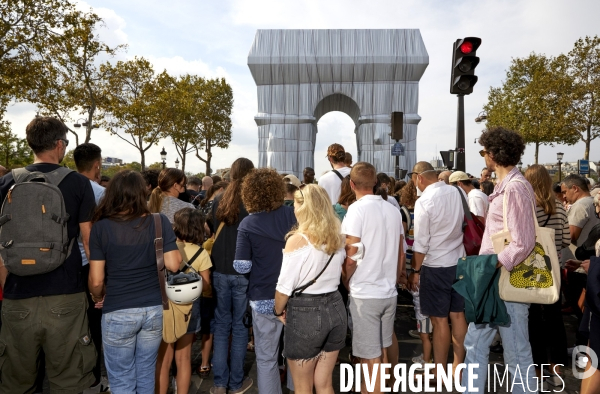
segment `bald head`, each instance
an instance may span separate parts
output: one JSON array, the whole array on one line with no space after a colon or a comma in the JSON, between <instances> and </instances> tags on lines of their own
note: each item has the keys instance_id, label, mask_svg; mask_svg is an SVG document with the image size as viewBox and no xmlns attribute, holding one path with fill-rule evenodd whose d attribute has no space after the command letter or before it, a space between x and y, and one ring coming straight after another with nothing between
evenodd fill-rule
<instances>
[{"instance_id":1,"label":"bald head","mask_svg":"<svg viewBox=\"0 0 600 394\"><path fill-rule=\"evenodd\" d=\"M437 181L437 174L435 170L432 165L428 162L424 161L419 161L421 162L417 162L413 168L412 172L420 175L425 178Z\"/></svg>"},{"instance_id":2,"label":"bald head","mask_svg":"<svg viewBox=\"0 0 600 394\"><path fill-rule=\"evenodd\" d=\"M451 171L442 171L444 172L440 173L438 177L438 181L442 181L446 183L447 184L449 184L449 178L452 173Z\"/></svg>"},{"instance_id":3,"label":"bald head","mask_svg":"<svg viewBox=\"0 0 600 394\"><path fill-rule=\"evenodd\" d=\"M206 177L202 178L202 190L208 190L213 184L213 179L209 176L204 176Z\"/></svg>"}]
</instances>

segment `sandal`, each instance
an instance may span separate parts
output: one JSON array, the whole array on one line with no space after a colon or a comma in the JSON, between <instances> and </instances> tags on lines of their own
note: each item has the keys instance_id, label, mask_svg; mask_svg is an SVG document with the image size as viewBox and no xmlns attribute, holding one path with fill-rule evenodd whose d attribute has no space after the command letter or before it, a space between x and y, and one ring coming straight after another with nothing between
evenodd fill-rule
<instances>
[{"instance_id":1,"label":"sandal","mask_svg":"<svg viewBox=\"0 0 600 394\"><path fill-rule=\"evenodd\" d=\"M249 351L254 352L255 350L255 345L251 342L250 341L247 345L247 351Z\"/></svg>"},{"instance_id":2,"label":"sandal","mask_svg":"<svg viewBox=\"0 0 600 394\"><path fill-rule=\"evenodd\" d=\"M204 379L205 377L206 379L209 375L211 370L211 366L199 366L196 371L199 376Z\"/></svg>"}]
</instances>

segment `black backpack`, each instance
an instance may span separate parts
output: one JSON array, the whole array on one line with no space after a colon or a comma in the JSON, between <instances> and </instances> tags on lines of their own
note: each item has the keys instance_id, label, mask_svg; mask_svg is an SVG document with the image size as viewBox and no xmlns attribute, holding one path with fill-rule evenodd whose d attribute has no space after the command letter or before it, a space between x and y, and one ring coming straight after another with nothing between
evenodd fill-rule
<instances>
[{"instance_id":1,"label":"black backpack","mask_svg":"<svg viewBox=\"0 0 600 394\"><path fill-rule=\"evenodd\" d=\"M70 253L75 239L69 242L67 227L69 216L66 211L63 195L57 186L72 170L61 167L49 173L31 172L24 168L12 170L12 174L15 182L4 199L0 213L0 254L9 273L21 276L26 276L42 274L52 271L62 265Z\"/></svg>"}]
</instances>

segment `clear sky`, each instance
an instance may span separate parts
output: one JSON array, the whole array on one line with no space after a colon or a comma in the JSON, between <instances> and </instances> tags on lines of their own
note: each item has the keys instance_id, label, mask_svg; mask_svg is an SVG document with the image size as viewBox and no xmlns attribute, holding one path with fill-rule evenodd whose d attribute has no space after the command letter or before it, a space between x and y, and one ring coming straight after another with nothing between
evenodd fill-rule
<instances>
[{"instance_id":1,"label":"clear sky","mask_svg":"<svg viewBox=\"0 0 600 394\"><path fill-rule=\"evenodd\" d=\"M164 69L173 74L191 73L207 77L225 77L233 88L234 98L232 141L228 149L214 151L212 169L228 167L237 157L245 156L257 163L257 128L253 118L257 112L256 87L247 66L247 57L257 29L317 29L419 28L427 49L430 63L420 83L419 114L422 118L418 128L417 147L417 160L430 160L455 145L456 115L456 97L449 93L452 42L456 39L468 36L481 37L483 42L477 53L481 60L475 72L479 77L474 93L465 97L467 170L477 175L484 164L477 153L481 147L473 142L483 127L473 122L485 103L490 86L500 86L512 58L526 56L532 52L555 56L570 51L578 37L600 35L600 0L481 0L477 1L415 0L373 0L367 1L345 0L232 0L210 1L174 0L89 0L78 4L83 9L93 8L106 22L100 36L110 45L127 44L128 50L118 55L117 60L142 56L150 60L158 73ZM357 158L353 122L345 113L331 112L319 120L315 154L315 167L317 176L329 168L324 156L328 144L340 142ZM104 156L119 157L128 162L140 160L137 150L100 129L95 129L91 140L102 148ZM34 105L24 103L10 106L7 116L19 136L24 137L26 124L37 112ZM565 153L564 162L583 158L584 146L580 143L571 147L540 147L540 162L555 162L558 150ZM164 145L168 153L167 163L172 167L176 156L174 146L167 140L147 152L147 164L160 161L159 152ZM186 171L204 171L204 164L190 156ZM528 146L523 161L525 165L533 163L533 146ZM596 150L600 141L593 141L590 160L600 160Z\"/></svg>"}]
</instances>

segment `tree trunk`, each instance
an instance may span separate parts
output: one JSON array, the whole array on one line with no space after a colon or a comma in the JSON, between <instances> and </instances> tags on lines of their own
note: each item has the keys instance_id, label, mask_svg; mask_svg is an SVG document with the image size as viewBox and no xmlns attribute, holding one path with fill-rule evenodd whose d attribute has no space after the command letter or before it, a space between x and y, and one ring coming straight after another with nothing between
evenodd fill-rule
<instances>
[{"instance_id":1,"label":"tree trunk","mask_svg":"<svg viewBox=\"0 0 600 394\"><path fill-rule=\"evenodd\" d=\"M539 148L540 144L541 143L537 142L535 144L535 152L534 163L537 164L538 164Z\"/></svg>"},{"instance_id":2,"label":"tree trunk","mask_svg":"<svg viewBox=\"0 0 600 394\"><path fill-rule=\"evenodd\" d=\"M95 106L92 106L88 112L88 119L86 128L86 132L85 143L89 143L91 139L91 134L93 126L93 117L95 110Z\"/></svg>"},{"instance_id":3,"label":"tree trunk","mask_svg":"<svg viewBox=\"0 0 600 394\"><path fill-rule=\"evenodd\" d=\"M585 145L584 160L589 160L589 155L591 140L591 125L588 125L587 128L586 132L587 132L586 136Z\"/></svg>"},{"instance_id":4,"label":"tree trunk","mask_svg":"<svg viewBox=\"0 0 600 394\"><path fill-rule=\"evenodd\" d=\"M211 165L211 160L212 156L211 149L211 140L209 139L207 139L206 144L206 150L205 150L207 155L206 164L206 172L207 176L210 176L212 172Z\"/></svg>"},{"instance_id":5,"label":"tree trunk","mask_svg":"<svg viewBox=\"0 0 600 394\"><path fill-rule=\"evenodd\" d=\"M186 152L184 151L182 151L181 158L181 169L185 174L186 157Z\"/></svg>"}]
</instances>

